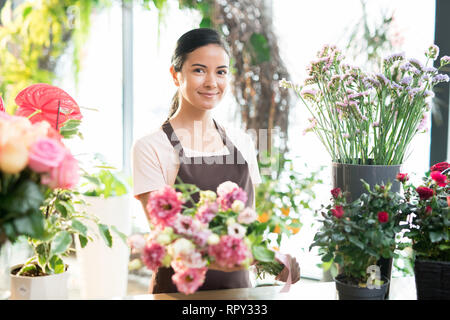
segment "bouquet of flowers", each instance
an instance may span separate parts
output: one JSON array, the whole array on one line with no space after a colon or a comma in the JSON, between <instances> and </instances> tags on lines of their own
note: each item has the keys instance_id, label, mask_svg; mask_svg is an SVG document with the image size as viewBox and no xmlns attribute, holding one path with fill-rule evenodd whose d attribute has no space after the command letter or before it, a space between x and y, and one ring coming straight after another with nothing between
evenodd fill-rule
<instances>
[{"instance_id":1,"label":"bouquet of flowers","mask_svg":"<svg viewBox=\"0 0 450 320\"><path fill-rule=\"evenodd\" d=\"M282 79L279 86L293 89L311 114L310 124L305 131L313 131L324 145L334 162L349 164L393 165L403 163L408 146L416 133L427 131L426 124L431 108L430 100L434 95L433 88L437 83L450 81L448 75L439 74L439 70L450 63L450 56L443 56L440 60L440 68L428 67L428 62L436 60L439 54L439 48L433 44L425 53L427 60L425 64L416 59L406 59L403 53L390 55L383 60L382 73L370 74L357 67L342 63L344 56L335 46L326 45L317 53L317 60L311 62L307 69L309 76L301 86Z\"/></svg>"},{"instance_id":2,"label":"bouquet of flowers","mask_svg":"<svg viewBox=\"0 0 450 320\"><path fill-rule=\"evenodd\" d=\"M375 265L380 258L391 258L396 256L395 250L404 245L396 242L395 235L403 229L401 222L405 220L410 208L405 200L400 194L390 191L391 184L383 185L375 185L372 190L368 183L363 182L367 192L363 194L355 201L348 203L344 195L338 187L331 191L332 197L332 204L327 206L322 213L323 219L323 225L315 236L310 248L317 246L322 257L322 261L331 267L331 273L335 277L339 274L338 278L345 282L356 286L377 285L381 279L370 277L371 271L370 267ZM370 281L379 281L374 284ZM335 264L339 266L338 270Z\"/></svg>"},{"instance_id":3,"label":"bouquet of flowers","mask_svg":"<svg viewBox=\"0 0 450 320\"><path fill-rule=\"evenodd\" d=\"M148 217L152 228L145 247L142 252L142 259L148 268L155 272L160 266L171 267L176 271L172 278L179 291L188 294L194 293L204 282L207 268L213 264L218 267L229 268L242 267L247 268L255 262L259 272L266 272L276 275L283 269L283 264L275 260L275 252L267 249L267 243L263 238L264 229L268 226L257 221L258 215L253 209L245 206L247 195L237 184L227 181L218 186L217 193L210 191L202 191L194 185L184 184L178 184L173 187L167 186L161 190L155 191L150 194L147 207ZM199 193L199 199L198 204L192 199L192 195Z\"/></svg>"},{"instance_id":4,"label":"bouquet of flowers","mask_svg":"<svg viewBox=\"0 0 450 320\"><path fill-rule=\"evenodd\" d=\"M429 172L426 173L420 186L416 187L411 184L407 184L407 179L402 180L405 191L405 196L411 206L411 209L414 214L411 216L409 232L404 235L413 241L412 246L416 256L422 258L438 261L450 261L450 188L449 163L445 162L435 164L431 167Z\"/></svg>"}]
</instances>

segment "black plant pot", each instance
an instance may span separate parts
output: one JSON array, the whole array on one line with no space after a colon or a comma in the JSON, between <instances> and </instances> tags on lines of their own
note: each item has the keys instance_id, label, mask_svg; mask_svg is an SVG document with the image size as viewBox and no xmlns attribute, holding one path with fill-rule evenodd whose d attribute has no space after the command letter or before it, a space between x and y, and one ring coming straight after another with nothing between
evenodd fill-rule
<instances>
[{"instance_id":1,"label":"black plant pot","mask_svg":"<svg viewBox=\"0 0 450 320\"><path fill-rule=\"evenodd\" d=\"M333 188L339 187L344 192L348 192L347 197L347 201L354 201L362 194L366 192L361 180L362 179L368 183L371 187L377 184L392 182L391 192L400 192L400 183L396 179L397 174L400 172L401 165L358 165L337 163L333 162L332 165L332 174Z\"/></svg>"},{"instance_id":2,"label":"black plant pot","mask_svg":"<svg viewBox=\"0 0 450 320\"><path fill-rule=\"evenodd\" d=\"M389 285L389 280L383 276L382 278L384 282L379 288L363 288L353 285L348 284L344 282L344 278L342 275L338 275L335 279L336 287L339 296L339 300L384 300L386 295L386 291Z\"/></svg>"},{"instance_id":3,"label":"black plant pot","mask_svg":"<svg viewBox=\"0 0 450 320\"><path fill-rule=\"evenodd\" d=\"M418 300L450 300L450 262L436 261L416 259L414 268L417 297Z\"/></svg>"},{"instance_id":4,"label":"black plant pot","mask_svg":"<svg viewBox=\"0 0 450 320\"><path fill-rule=\"evenodd\" d=\"M376 184L386 184L390 182L392 183L391 191L395 192L399 192L401 186L400 182L396 180L396 176L400 171L401 165L372 165L346 164L332 162L332 174L333 188L339 187L343 192L347 192L346 197L347 201L351 202L360 197L360 195L367 192L361 180L362 179L372 187ZM392 258L388 259L380 258L376 265L380 266L381 276L391 280ZM389 295L389 284L386 291L386 300Z\"/></svg>"}]
</instances>

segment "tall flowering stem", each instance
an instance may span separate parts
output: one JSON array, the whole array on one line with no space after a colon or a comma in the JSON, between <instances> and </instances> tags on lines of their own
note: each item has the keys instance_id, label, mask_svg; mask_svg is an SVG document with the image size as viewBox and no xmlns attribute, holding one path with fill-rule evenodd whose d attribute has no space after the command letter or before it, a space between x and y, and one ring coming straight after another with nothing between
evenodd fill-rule
<instances>
[{"instance_id":1,"label":"tall flowering stem","mask_svg":"<svg viewBox=\"0 0 450 320\"><path fill-rule=\"evenodd\" d=\"M342 62L344 58L341 51L334 46L325 45L317 54L317 59L311 62L307 69L308 76L303 85L294 84L284 79L279 82L281 87L293 89L310 113L310 124L306 131L313 131L324 145L335 163L391 165L403 163L409 144L418 133L427 131L426 124L431 107L431 100L434 95L432 89L437 83L450 81L448 75L439 74L439 70L450 63L448 56L441 57L440 68L428 67L428 63L436 59L440 50L434 44L424 53L427 60L425 64L416 59L406 59L403 53L390 55L384 59L382 67L383 73L369 74L358 67L349 65Z\"/></svg>"}]
</instances>

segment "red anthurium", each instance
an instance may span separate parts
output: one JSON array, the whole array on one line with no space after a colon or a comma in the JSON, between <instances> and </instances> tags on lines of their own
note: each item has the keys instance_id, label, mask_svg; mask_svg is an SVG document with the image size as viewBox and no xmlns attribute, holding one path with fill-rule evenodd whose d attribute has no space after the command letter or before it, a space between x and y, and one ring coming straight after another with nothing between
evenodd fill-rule
<instances>
[{"instance_id":1,"label":"red anthurium","mask_svg":"<svg viewBox=\"0 0 450 320\"><path fill-rule=\"evenodd\" d=\"M432 212L432 207L431 206L427 206L425 210L426 215L430 215Z\"/></svg>"},{"instance_id":2,"label":"red anthurium","mask_svg":"<svg viewBox=\"0 0 450 320\"><path fill-rule=\"evenodd\" d=\"M5 109L2 97L0 95L0 111L6 112L5 111Z\"/></svg>"},{"instance_id":3,"label":"red anthurium","mask_svg":"<svg viewBox=\"0 0 450 320\"><path fill-rule=\"evenodd\" d=\"M48 121L52 127L55 128L58 122L58 131L68 119L82 120L82 116L79 107L73 98L60 88L44 83L40 83L29 86L20 92L15 99L16 104L20 107L16 111L16 115L27 117L31 116L30 121L33 123L40 121ZM60 111L58 117L58 108L60 105Z\"/></svg>"},{"instance_id":4,"label":"red anthurium","mask_svg":"<svg viewBox=\"0 0 450 320\"><path fill-rule=\"evenodd\" d=\"M448 183L447 178L445 175L441 174L442 173L438 171L434 171L430 173L430 177L441 187L445 187L447 184Z\"/></svg>"}]
</instances>

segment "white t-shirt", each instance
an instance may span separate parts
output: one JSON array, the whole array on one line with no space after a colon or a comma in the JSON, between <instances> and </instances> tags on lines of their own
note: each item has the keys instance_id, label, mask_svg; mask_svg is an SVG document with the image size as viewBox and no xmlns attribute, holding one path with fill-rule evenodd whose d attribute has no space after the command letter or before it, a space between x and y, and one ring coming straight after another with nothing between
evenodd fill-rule
<instances>
[{"instance_id":1,"label":"white t-shirt","mask_svg":"<svg viewBox=\"0 0 450 320\"><path fill-rule=\"evenodd\" d=\"M174 184L178 173L180 163L178 154L165 133L160 126L158 129L136 140L133 146L132 151L133 192L135 197L141 194L159 189L165 186ZM254 144L252 137L241 130L233 129L226 129L226 134L240 152L247 163L249 168L249 172L253 185L261 183L261 177L259 171ZM186 157L220 155L225 155L230 153L225 145L223 150L212 153L201 152L194 150L183 148Z\"/></svg>"}]
</instances>

